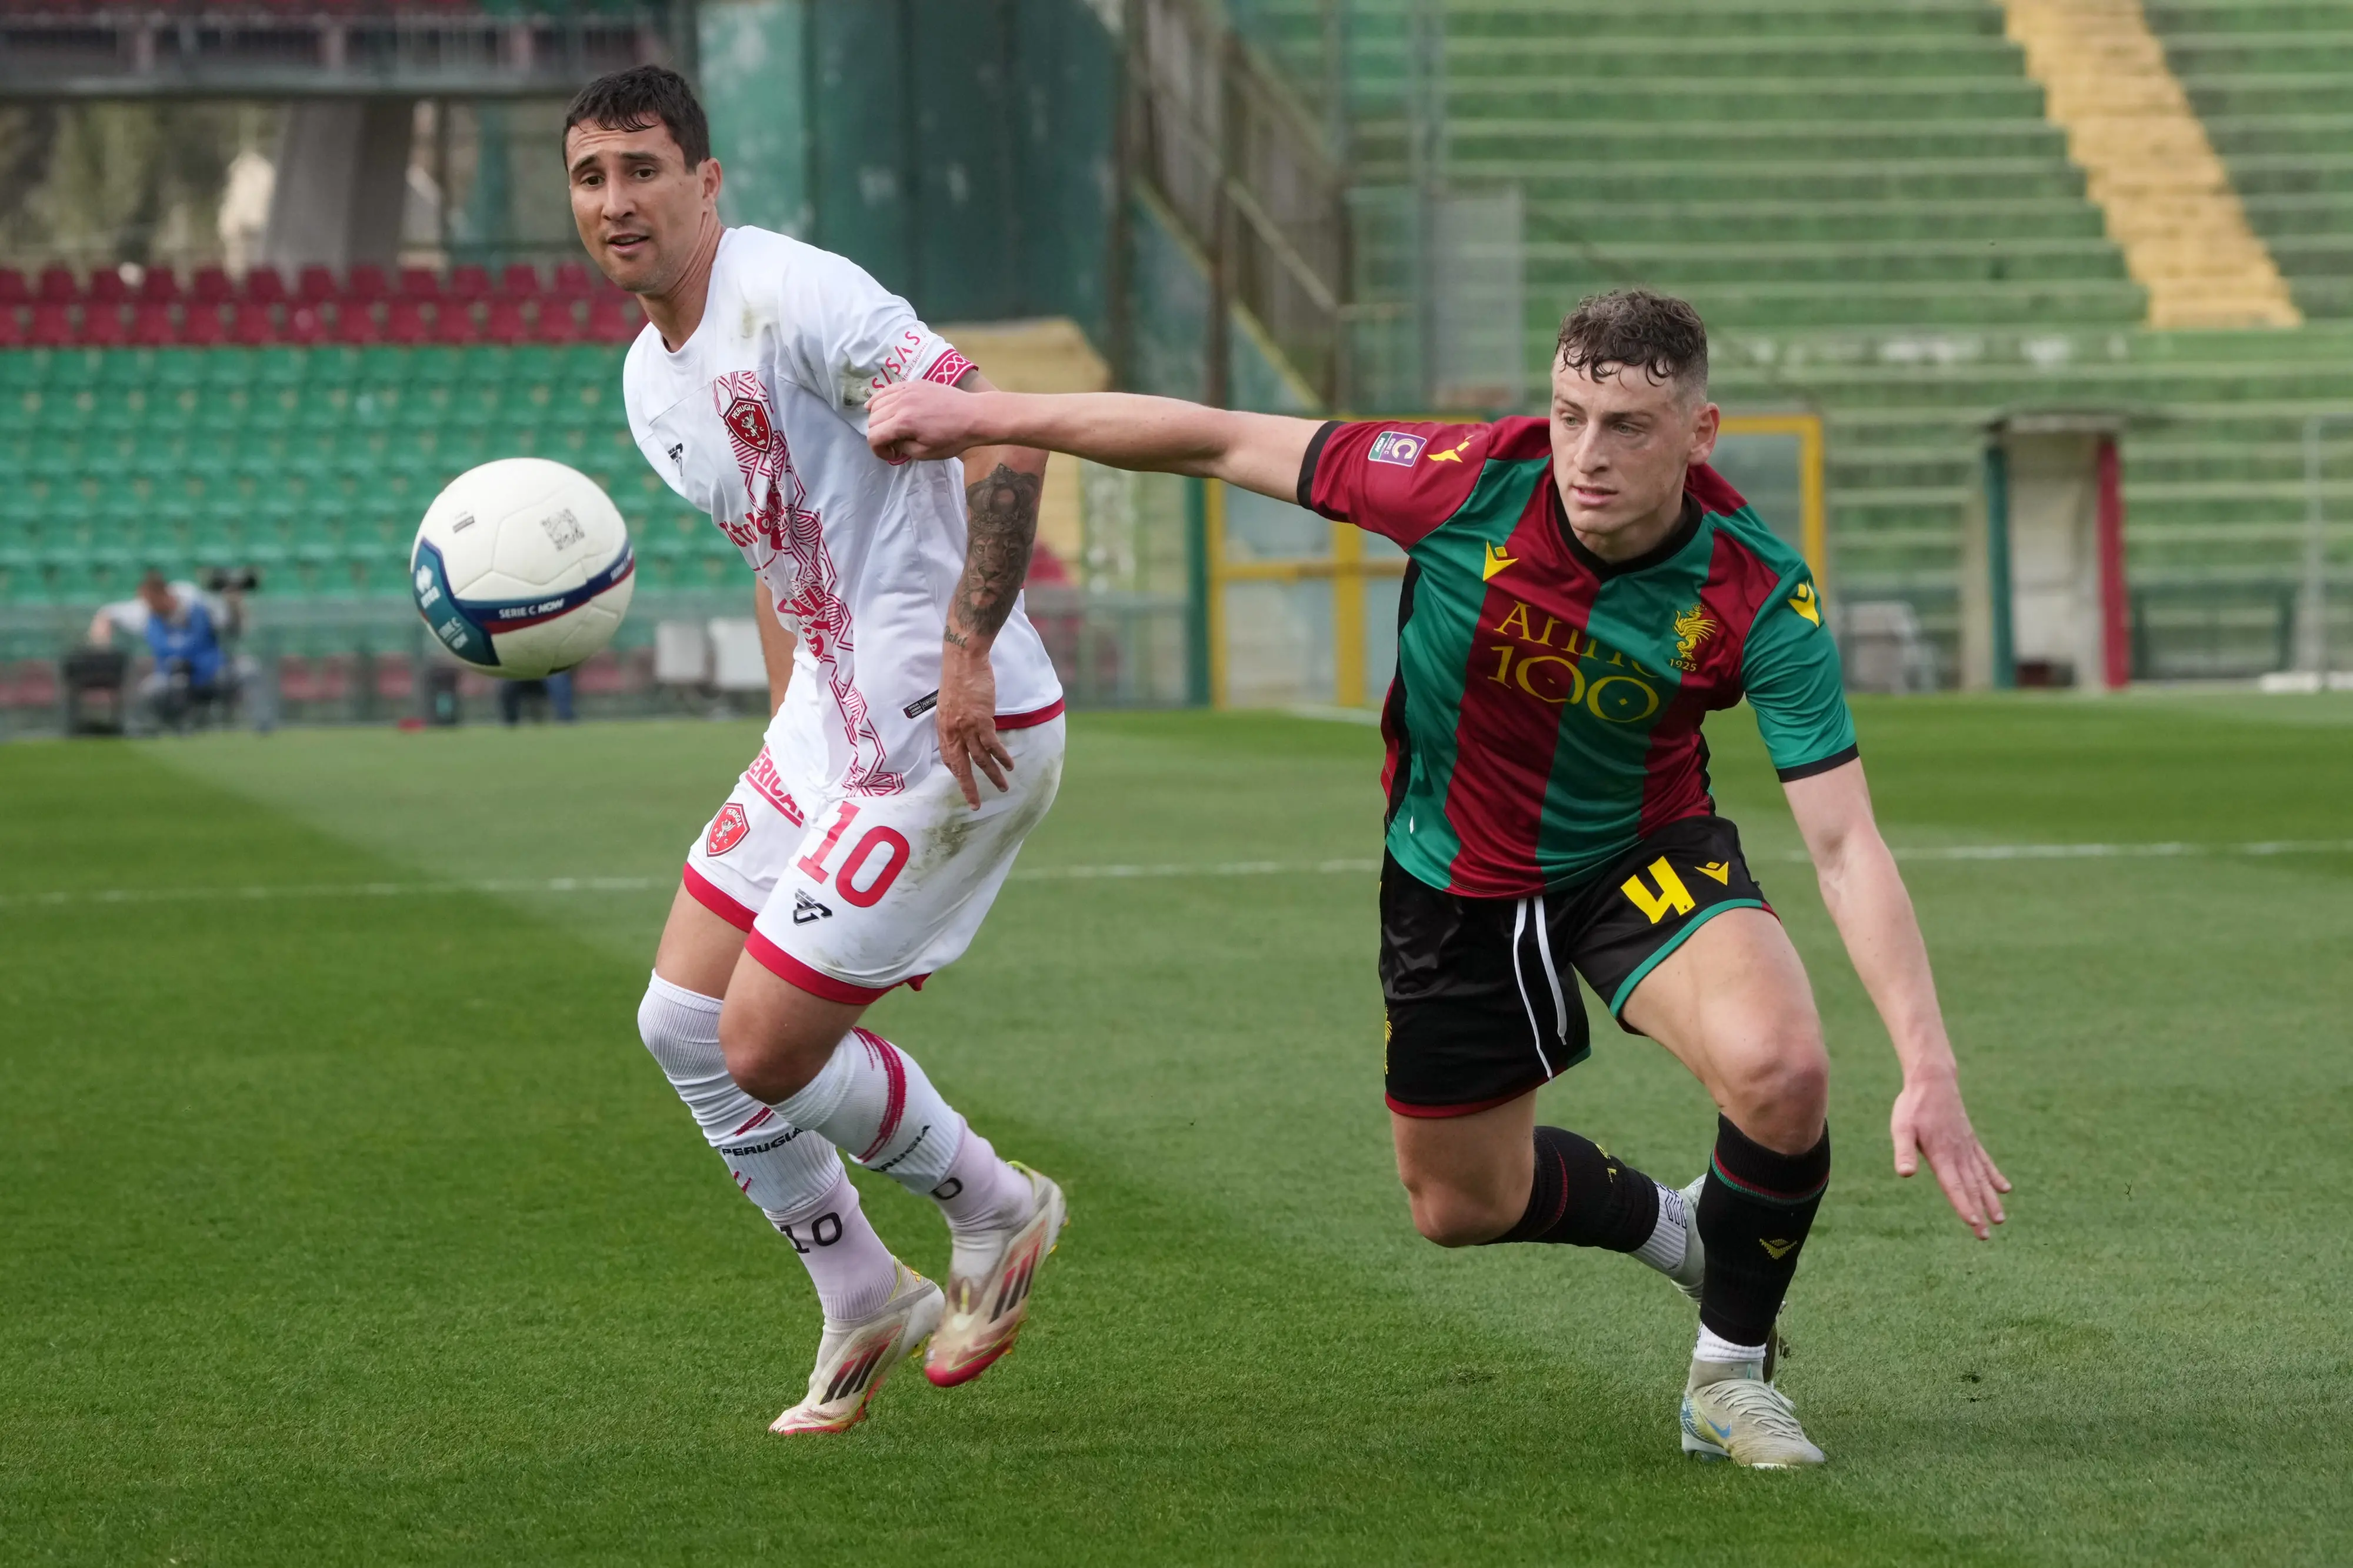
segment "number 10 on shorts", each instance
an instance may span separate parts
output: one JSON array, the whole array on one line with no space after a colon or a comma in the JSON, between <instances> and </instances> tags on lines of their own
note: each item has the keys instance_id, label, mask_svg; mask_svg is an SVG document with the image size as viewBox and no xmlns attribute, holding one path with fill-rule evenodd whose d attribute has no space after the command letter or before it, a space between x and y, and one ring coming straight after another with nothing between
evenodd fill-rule
<instances>
[{"instance_id":1,"label":"number 10 on shorts","mask_svg":"<svg viewBox=\"0 0 2353 1568\"><path fill-rule=\"evenodd\" d=\"M854 803L843 802L835 806L833 819L815 848L799 856L797 868L822 887L830 881L841 897L854 907L870 909L885 895L911 858L911 847L905 836L887 826L873 826L856 837L836 864L835 858L860 810Z\"/></svg>"}]
</instances>

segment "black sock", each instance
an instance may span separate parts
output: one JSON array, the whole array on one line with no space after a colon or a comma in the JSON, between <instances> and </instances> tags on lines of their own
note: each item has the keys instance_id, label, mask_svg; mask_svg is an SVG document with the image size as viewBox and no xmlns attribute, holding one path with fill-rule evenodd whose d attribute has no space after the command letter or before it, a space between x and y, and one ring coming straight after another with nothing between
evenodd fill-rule
<instances>
[{"instance_id":1,"label":"black sock","mask_svg":"<svg viewBox=\"0 0 2353 1568\"><path fill-rule=\"evenodd\" d=\"M1718 1139L1698 1205L1696 1223L1706 1253L1701 1322L1708 1331L1737 1345L1766 1344L1795 1272L1801 1249L1828 1181L1831 1151L1827 1129L1812 1150L1788 1156L1758 1145L1720 1115Z\"/></svg>"},{"instance_id":2,"label":"black sock","mask_svg":"<svg viewBox=\"0 0 2353 1568\"><path fill-rule=\"evenodd\" d=\"M1658 1185L1649 1177L1615 1159L1590 1141L1563 1129L1539 1126L1535 1132L1535 1174L1527 1207L1519 1223L1494 1241L1561 1243L1632 1252L1648 1241L1657 1223L1659 1198Z\"/></svg>"}]
</instances>

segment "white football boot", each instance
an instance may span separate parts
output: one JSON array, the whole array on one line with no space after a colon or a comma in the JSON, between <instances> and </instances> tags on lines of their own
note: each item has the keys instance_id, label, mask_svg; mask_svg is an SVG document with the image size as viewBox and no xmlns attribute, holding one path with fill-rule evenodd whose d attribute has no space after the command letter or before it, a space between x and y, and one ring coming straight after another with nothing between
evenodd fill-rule
<instances>
[{"instance_id":1,"label":"white football boot","mask_svg":"<svg viewBox=\"0 0 2353 1568\"><path fill-rule=\"evenodd\" d=\"M1707 1176L1706 1172L1680 1192L1684 1205L1686 1229L1686 1248L1682 1264L1666 1275L1695 1306L1701 1305L1705 1269L1704 1248L1697 1226L1697 1205ZM1769 1337L1761 1376L1767 1384L1776 1381L1779 1360L1788 1353L1790 1347L1777 1327Z\"/></svg>"},{"instance_id":2,"label":"white football boot","mask_svg":"<svg viewBox=\"0 0 2353 1568\"><path fill-rule=\"evenodd\" d=\"M1019 1225L955 1239L948 1289L948 1310L931 1342L924 1371L934 1385L951 1387L975 1379L1013 1347L1024 1321L1037 1273L1055 1247L1067 1218L1066 1201L1057 1183L1017 1162L1008 1162L1030 1183L1034 1207Z\"/></svg>"},{"instance_id":3,"label":"white football boot","mask_svg":"<svg viewBox=\"0 0 2353 1568\"><path fill-rule=\"evenodd\" d=\"M893 1259L896 1275L892 1294L878 1310L848 1323L826 1322L806 1398L776 1417L769 1430L779 1435L829 1434L845 1432L865 1418L869 1403L895 1366L917 1353L942 1320L946 1301L939 1286Z\"/></svg>"},{"instance_id":4,"label":"white football boot","mask_svg":"<svg viewBox=\"0 0 2353 1568\"><path fill-rule=\"evenodd\" d=\"M1707 1460L1726 1459L1747 1468L1790 1468L1825 1464L1825 1453L1807 1438L1786 1395L1764 1377L1763 1363L1694 1362L1680 1411L1683 1451Z\"/></svg>"}]
</instances>

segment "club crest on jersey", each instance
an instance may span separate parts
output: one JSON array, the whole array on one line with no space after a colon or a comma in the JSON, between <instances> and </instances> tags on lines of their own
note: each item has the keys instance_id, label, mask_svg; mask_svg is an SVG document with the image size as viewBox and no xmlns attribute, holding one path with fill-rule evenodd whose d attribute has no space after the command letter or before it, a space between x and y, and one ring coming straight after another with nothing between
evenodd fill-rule
<instances>
[{"instance_id":1,"label":"club crest on jersey","mask_svg":"<svg viewBox=\"0 0 2353 1568\"><path fill-rule=\"evenodd\" d=\"M1703 605L1696 604L1675 616L1672 626L1677 640L1674 653L1670 662L1674 668L1686 672L1695 671L1699 645L1718 629L1718 623L1707 615Z\"/></svg>"},{"instance_id":2,"label":"club crest on jersey","mask_svg":"<svg viewBox=\"0 0 2353 1568\"><path fill-rule=\"evenodd\" d=\"M1367 461L1410 468L1419 458L1426 444L1424 437L1406 432L1390 430L1380 432L1367 450Z\"/></svg>"},{"instance_id":3,"label":"club crest on jersey","mask_svg":"<svg viewBox=\"0 0 2353 1568\"><path fill-rule=\"evenodd\" d=\"M736 847L748 834L748 819L741 805L731 801L723 806L711 825L705 842L706 852L712 856L723 855Z\"/></svg>"},{"instance_id":4,"label":"club crest on jersey","mask_svg":"<svg viewBox=\"0 0 2353 1568\"><path fill-rule=\"evenodd\" d=\"M772 447L774 432L767 409L763 400L740 395L732 401L722 416L738 441L753 451L765 453Z\"/></svg>"}]
</instances>

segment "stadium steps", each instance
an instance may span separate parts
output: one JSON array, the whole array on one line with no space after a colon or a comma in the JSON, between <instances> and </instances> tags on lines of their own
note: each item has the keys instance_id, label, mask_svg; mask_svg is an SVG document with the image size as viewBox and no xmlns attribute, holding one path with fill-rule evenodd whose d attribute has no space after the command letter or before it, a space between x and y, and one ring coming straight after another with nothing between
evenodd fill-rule
<instances>
[{"instance_id":1,"label":"stadium steps","mask_svg":"<svg viewBox=\"0 0 2353 1568\"><path fill-rule=\"evenodd\" d=\"M2132 275L2150 289L2150 324L2157 327L2294 326L2302 319L2274 259L2248 220L2206 131L2137 0L2003 0L2009 36L2021 45L2028 71L2046 89L2046 113L2066 131L2070 155L2087 174L2088 194L2105 213L2108 232L2123 246Z\"/></svg>"},{"instance_id":2,"label":"stadium steps","mask_svg":"<svg viewBox=\"0 0 2353 1568\"><path fill-rule=\"evenodd\" d=\"M2241 193L2249 221L2267 240L2296 302L2308 318L2353 319L2353 10L2340 4L2301 4L2284 0L2147 0L2147 19Z\"/></svg>"}]
</instances>

